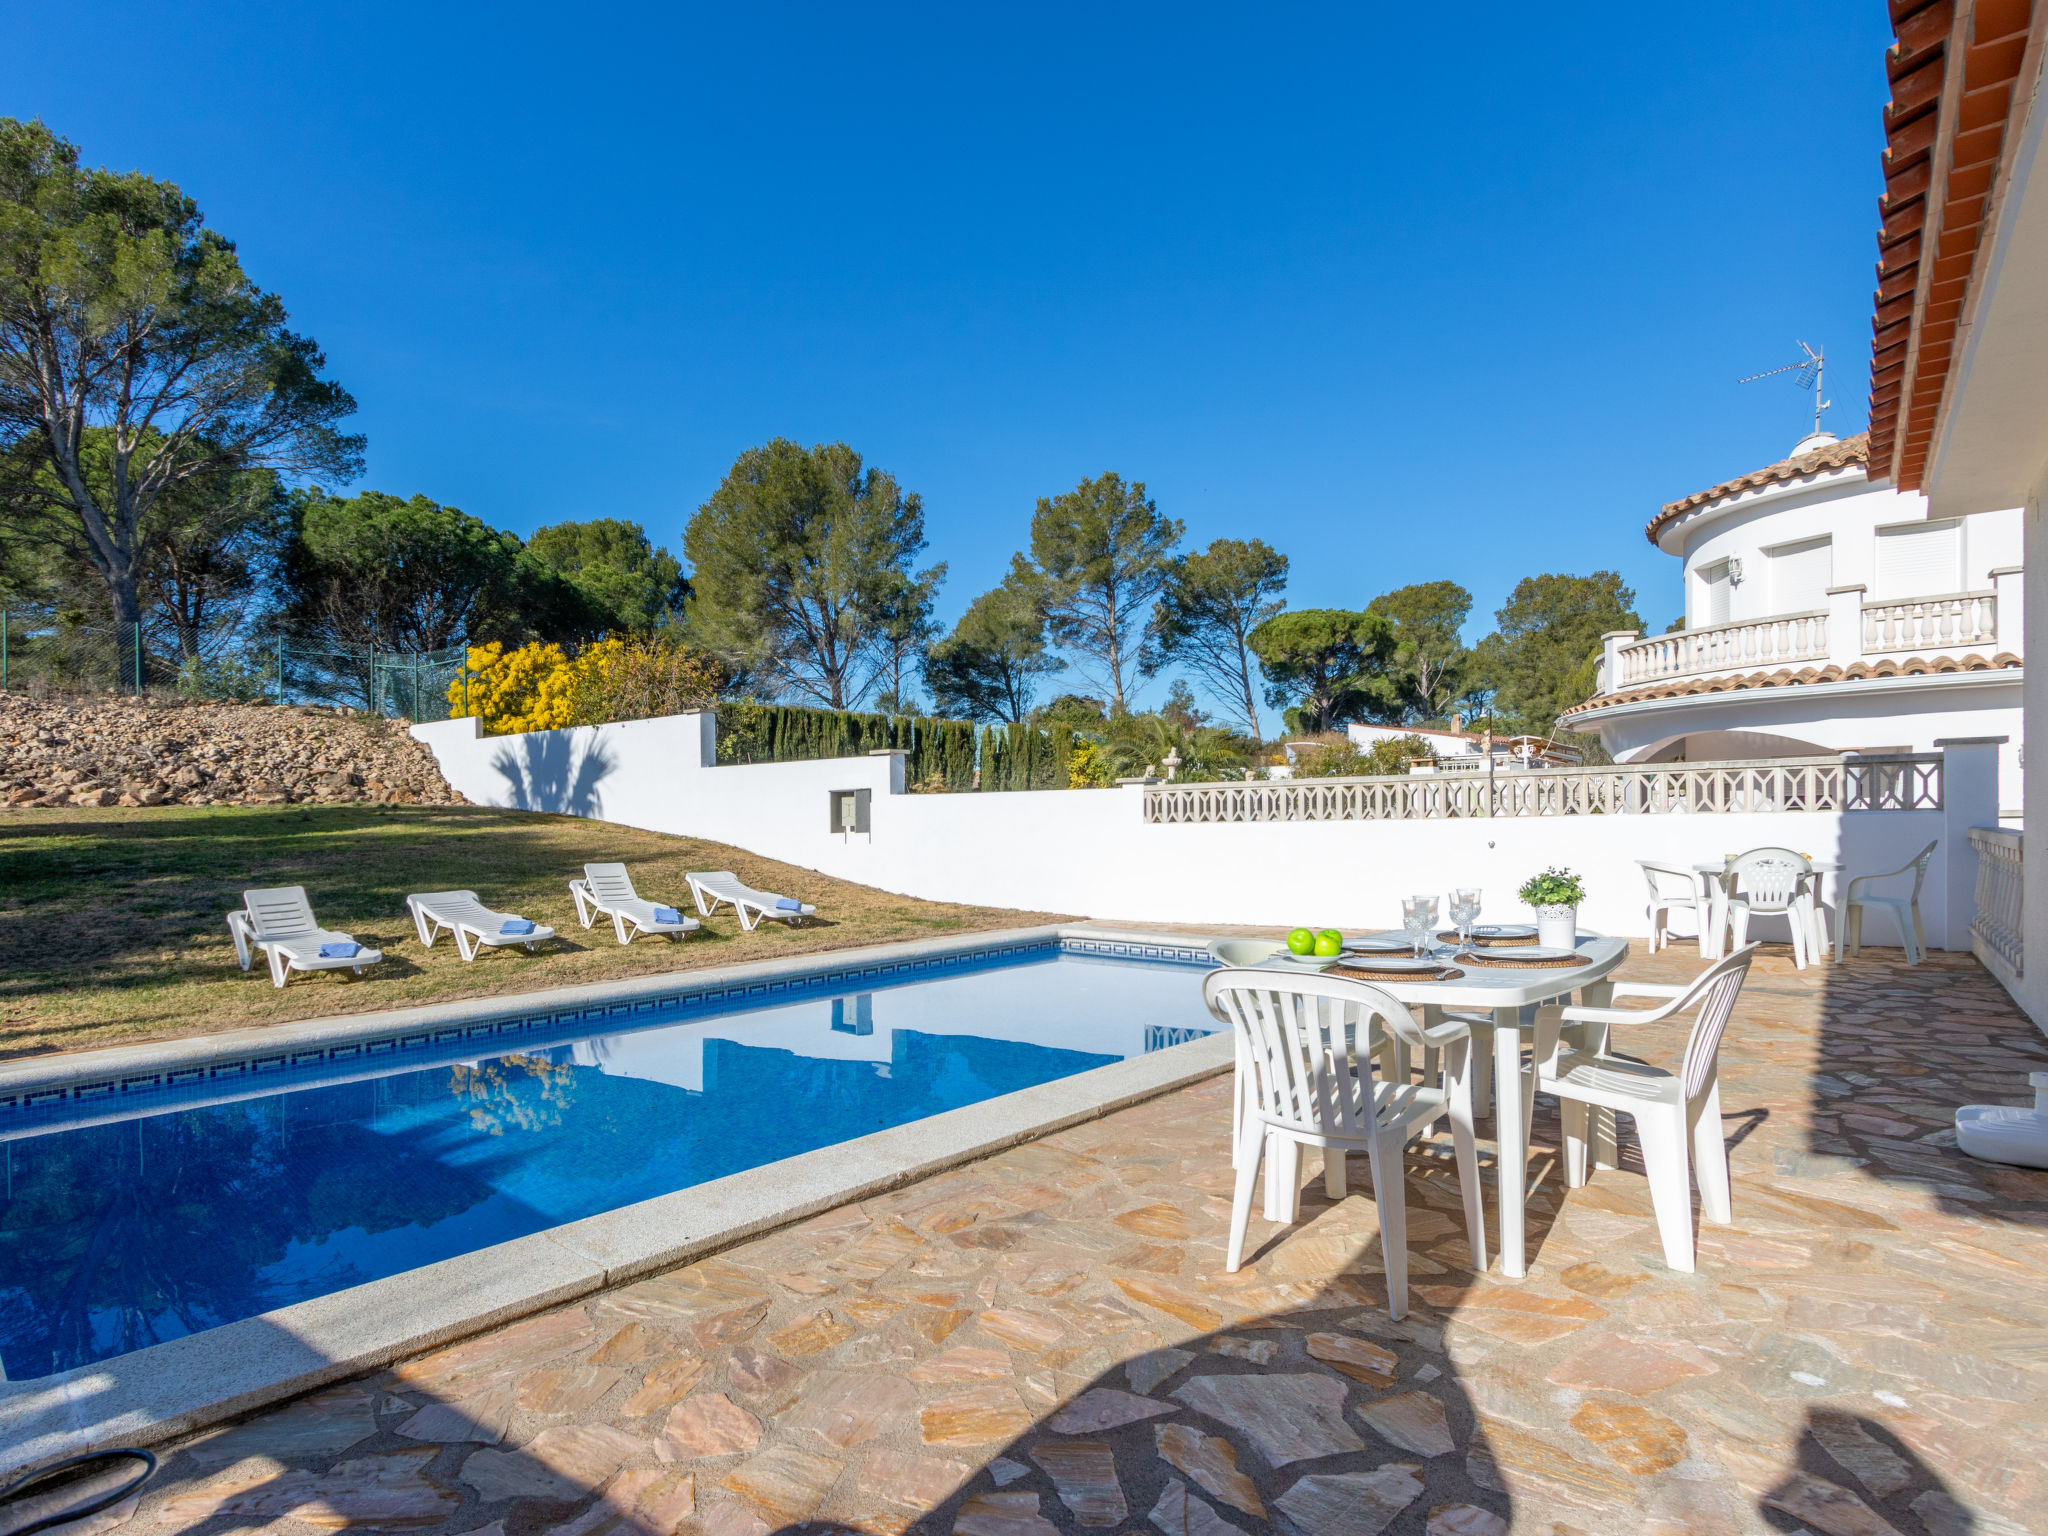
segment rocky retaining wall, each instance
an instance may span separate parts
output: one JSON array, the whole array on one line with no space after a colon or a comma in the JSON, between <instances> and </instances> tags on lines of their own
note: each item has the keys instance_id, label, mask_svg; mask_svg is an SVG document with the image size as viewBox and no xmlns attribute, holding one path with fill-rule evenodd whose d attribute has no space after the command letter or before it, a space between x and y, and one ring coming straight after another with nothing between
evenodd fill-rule
<instances>
[{"instance_id":1,"label":"rocky retaining wall","mask_svg":"<svg viewBox=\"0 0 2048 1536\"><path fill-rule=\"evenodd\" d=\"M108 699L59 700L0 693L0 800L11 806L125 806L352 802L458 804L464 799L447 785L430 750L408 735L405 723L322 708Z\"/></svg>"}]
</instances>

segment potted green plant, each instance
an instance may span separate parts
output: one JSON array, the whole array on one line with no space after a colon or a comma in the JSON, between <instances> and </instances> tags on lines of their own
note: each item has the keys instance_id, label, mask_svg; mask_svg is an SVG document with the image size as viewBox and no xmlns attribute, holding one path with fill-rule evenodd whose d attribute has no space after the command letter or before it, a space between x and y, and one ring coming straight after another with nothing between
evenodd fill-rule
<instances>
[{"instance_id":1,"label":"potted green plant","mask_svg":"<svg viewBox=\"0 0 2048 1536\"><path fill-rule=\"evenodd\" d=\"M1525 882L1518 892L1520 899L1536 910L1539 946L1569 950L1575 948L1577 939L1577 908L1585 897L1580 877L1567 869L1552 867Z\"/></svg>"}]
</instances>

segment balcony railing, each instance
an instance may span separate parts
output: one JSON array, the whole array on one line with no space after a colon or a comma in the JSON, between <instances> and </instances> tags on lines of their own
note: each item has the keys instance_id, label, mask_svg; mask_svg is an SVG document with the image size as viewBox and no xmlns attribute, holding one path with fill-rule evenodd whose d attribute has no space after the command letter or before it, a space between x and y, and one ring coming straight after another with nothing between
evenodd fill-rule
<instances>
[{"instance_id":1,"label":"balcony railing","mask_svg":"<svg viewBox=\"0 0 2048 1536\"><path fill-rule=\"evenodd\" d=\"M1834 756L1735 762L1623 765L1510 772L1176 785L1145 789L1144 820L1157 824L1436 819L1440 818L1805 811L1941 810L1943 802L1944 755L1935 753L1846 758Z\"/></svg>"},{"instance_id":2,"label":"balcony railing","mask_svg":"<svg viewBox=\"0 0 2048 1536\"><path fill-rule=\"evenodd\" d=\"M1819 611L1724 624L1663 635L1631 643L1618 651L1620 679L1608 691L1693 674L1746 670L1825 658L1828 652L1826 611Z\"/></svg>"},{"instance_id":3,"label":"balcony railing","mask_svg":"<svg viewBox=\"0 0 2048 1536\"><path fill-rule=\"evenodd\" d=\"M1978 858L1974 916L1970 926L1972 945L1980 960L2009 987L2023 974L2022 922L2023 862L2022 833L2009 829L1972 828L1968 834Z\"/></svg>"},{"instance_id":4,"label":"balcony railing","mask_svg":"<svg viewBox=\"0 0 2048 1536\"><path fill-rule=\"evenodd\" d=\"M1863 651L1867 654L1938 651L1994 645L1997 637L1996 596L1990 593L1965 593L1892 602L1871 603L1863 605Z\"/></svg>"},{"instance_id":5,"label":"balcony railing","mask_svg":"<svg viewBox=\"0 0 2048 1536\"><path fill-rule=\"evenodd\" d=\"M1612 652L1616 676L1603 679L1602 691L1609 693L1670 679L1720 673L1736 673L1828 661L1830 614L1816 611L1734 622L1636 640ZM1851 656L1922 655L1996 648L1998 599L1993 592L1977 592L1861 604L1860 633L1846 636L1857 645Z\"/></svg>"}]
</instances>

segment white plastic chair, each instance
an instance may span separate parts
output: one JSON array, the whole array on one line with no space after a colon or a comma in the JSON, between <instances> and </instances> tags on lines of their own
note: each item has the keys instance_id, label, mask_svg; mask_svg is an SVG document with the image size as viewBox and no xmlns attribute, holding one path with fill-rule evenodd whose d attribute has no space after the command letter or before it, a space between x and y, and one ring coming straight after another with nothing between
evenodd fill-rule
<instances>
[{"instance_id":1,"label":"white plastic chair","mask_svg":"<svg viewBox=\"0 0 2048 1536\"><path fill-rule=\"evenodd\" d=\"M1733 949L1742 949L1747 941L1748 925L1752 916L1781 915L1787 919L1796 969L1805 969L1813 927L1814 883L1810 861L1794 850L1768 847L1750 850L1733 860L1722 875L1723 905L1733 936Z\"/></svg>"},{"instance_id":2,"label":"white plastic chair","mask_svg":"<svg viewBox=\"0 0 2048 1536\"><path fill-rule=\"evenodd\" d=\"M1451 1121L1472 1262L1482 1272L1487 1261L1471 1102L1469 1029L1460 1022L1421 1027L1405 1006L1377 986L1317 974L1292 977L1267 970L1227 969L1208 974L1203 997L1212 1014L1231 1025L1240 1047L1240 1069L1249 1077L1248 1110L1241 1133L1225 1269L1240 1269L1261 1156L1274 1160L1305 1145L1324 1149L1325 1188L1336 1199L1345 1194L1344 1155L1355 1148L1367 1152L1379 1219L1391 1317L1401 1318L1407 1310L1408 1276L1404 1148L1422 1126L1442 1117ZM1391 1080L1374 1070L1371 1042L1375 1024L1414 1050L1434 1048L1444 1055L1444 1076L1439 1086Z\"/></svg>"},{"instance_id":3,"label":"white plastic chair","mask_svg":"<svg viewBox=\"0 0 2048 1536\"><path fill-rule=\"evenodd\" d=\"M441 930L452 931L462 961L472 962L482 946L502 947L523 944L530 951L540 942L555 937L554 928L536 923L527 933L504 932L505 923L526 921L515 914L497 911L484 906L475 892L464 890L409 895L405 900L423 947L431 948Z\"/></svg>"},{"instance_id":4,"label":"white plastic chair","mask_svg":"<svg viewBox=\"0 0 2048 1536\"><path fill-rule=\"evenodd\" d=\"M1650 953L1671 943L1668 919L1673 910L1693 911L1698 938L1704 952L1710 933L1709 914L1700 896L1700 882L1696 872L1687 867L1638 858L1637 863L1644 873L1647 890L1647 914L1650 927ZM1673 891L1668 881L1682 882L1683 891Z\"/></svg>"},{"instance_id":5,"label":"white plastic chair","mask_svg":"<svg viewBox=\"0 0 2048 1536\"><path fill-rule=\"evenodd\" d=\"M1862 912L1867 906L1888 910L1897 922L1909 964L1917 965L1926 951L1918 900L1932 856L1939 846L1938 840L1930 843L1906 865L1891 872L1856 877L1849 882L1842 904L1836 939L1836 959L1841 959L1845 942L1849 953L1860 953ZM1910 872L1914 878L1910 896L1886 896L1868 894L1864 888L1877 882L1901 877Z\"/></svg>"},{"instance_id":6,"label":"white plastic chair","mask_svg":"<svg viewBox=\"0 0 2048 1536\"><path fill-rule=\"evenodd\" d=\"M382 951L358 945L352 935L319 927L303 886L276 888L244 890L244 910L227 914L227 923L242 970L248 971L258 950L266 956L274 986L284 988L291 972L349 969L358 974L384 958ZM356 945L356 953L346 957L323 957L319 952L324 946Z\"/></svg>"},{"instance_id":7,"label":"white plastic chair","mask_svg":"<svg viewBox=\"0 0 2048 1536\"><path fill-rule=\"evenodd\" d=\"M791 899L747 886L729 871L688 873L687 877L698 912L705 917L713 915L720 903L733 905L744 931L753 929L764 916L781 919L799 927L802 918L817 913L814 905L798 902L792 907L783 907L782 903ZM749 911L757 914L750 920Z\"/></svg>"},{"instance_id":8,"label":"white plastic chair","mask_svg":"<svg viewBox=\"0 0 2048 1536\"><path fill-rule=\"evenodd\" d=\"M1733 1220L1717 1080L1717 1051L1757 946L1749 945L1717 963L1685 987L1617 981L1613 995L1667 998L1661 1007L1640 1010L1547 1005L1538 1010L1535 1034L1535 1089L1560 1098L1567 1182L1574 1189L1586 1184L1590 1113L1594 1107L1629 1115L1634 1120L1666 1261L1674 1271L1691 1272L1696 1268L1690 1191L1696 1174L1703 1219L1722 1225ZM1614 1025L1658 1023L1697 1009L1679 1073L1610 1054L1606 1033ZM1574 1024L1588 1027L1585 1046L1575 1049L1563 1038L1562 1029Z\"/></svg>"},{"instance_id":9,"label":"white plastic chair","mask_svg":"<svg viewBox=\"0 0 2048 1536\"><path fill-rule=\"evenodd\" d=\"M610 916L620 945L628 944L642 932L678 936L695 931L701 926L696 919L680 914L672 924L656 918L657 904L639 898L622 863L586 864L584 877L568 882L582 927L589 929L597 916Z\"/></svg>"}]
</instances>

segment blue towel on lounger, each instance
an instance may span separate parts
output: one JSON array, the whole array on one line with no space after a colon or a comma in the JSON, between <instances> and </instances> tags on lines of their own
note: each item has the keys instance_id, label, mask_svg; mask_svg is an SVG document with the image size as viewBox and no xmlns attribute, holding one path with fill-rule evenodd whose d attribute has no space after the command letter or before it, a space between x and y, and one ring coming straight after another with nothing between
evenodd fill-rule
<instances>
[{"instance_id":1,"label":"blue towel on lounger","mask_svg":"<svg viewBox=\"0 0 2048 1536\"><path fill-rule=\"evenodd\" d=\"M682 915L678 910L671 907L657 906L653 910L654 919L658 924L667 925L678 925L682 920Z\"/></svg>"},{"instance_id":2,"label":"blue towel on lounger","mask_svg":"<svg viewBox=\"0 0 2048 1536\"><path fill-rule=\"evenodd\" d=\"M500 934L519 935L531 934L536 928L534 921L521 918L512 918L502 921L500 930Z\"/></svg>"},{"instance_id":3,"label":"blue towel on lounger","mask_svg":"<svg viewBox=\"0 0 2048 1536\"><path fill-rule=\"evenodd\" d=\"M802 903L797 900L785 897L779 897L776 902L776 910L798 912L802 911Z\"/></svg>"},{"instance_id":4,"label":"blue towel on lounger","mask_svg":"<svg viewBox=\"0 0 2048 1536\"><path fill-rule=\"evenodd\" d=\"M330 958L349 959L355 957L361 950L361 946L354 942L323 943L319 951L319 958Z\"/></svg>"}]
</instances>

